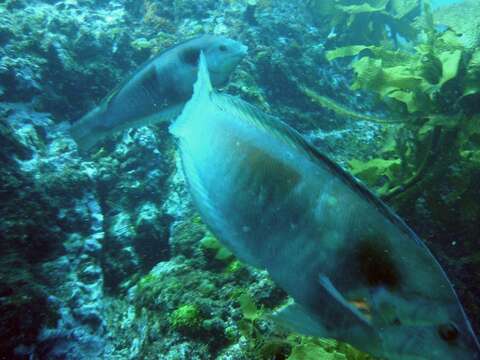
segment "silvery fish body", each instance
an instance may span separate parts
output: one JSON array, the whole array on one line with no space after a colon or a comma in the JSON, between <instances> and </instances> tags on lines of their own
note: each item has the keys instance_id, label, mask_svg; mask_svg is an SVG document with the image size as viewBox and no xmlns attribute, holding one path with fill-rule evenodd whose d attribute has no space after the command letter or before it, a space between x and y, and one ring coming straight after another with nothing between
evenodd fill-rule
<instances>
[{"instance_id":1,"label":"silvery fish body","mask_svg":"<svg viewBox=\"0 0 480 360\"><path fill-rule=\"evenodd\" d=\"M204 35L182 43L159 54L144 65L108 96L96 107L73 125L70 133L82 150L87 150L93 146L100 140L117 131L136 126L142 126L175 118L180 112L184 104L191 96L194 83L196 79L199 54L202 50L206 56L209 70L212 74L212 81L215 86L221 86L226 83L230 74L242 58L246 55L247 47L236 41L222 36Z\"/></svg>"},{"instance_id":2,"label":"silvery fish body","mask_svg":"<svg viewBox=\"0 0 480 360\"><path fill-rule=\"evenodd\" d=\"M277 312L274 317L294 330L309 335L334 338L348 342L362 350L390 359L465 359L479 359L479 345L454 291L443 270L426 247L402 220L368 190L309 144L295 131L285 124L238 99L215 93L209 80L203 57L193 97L186 105L181 115L169 129L177 137L184 171L195 204L204 220L223 243L245 262L268 271L274 281L290 295L294 303Z\"/></svg>"}]
</instances>

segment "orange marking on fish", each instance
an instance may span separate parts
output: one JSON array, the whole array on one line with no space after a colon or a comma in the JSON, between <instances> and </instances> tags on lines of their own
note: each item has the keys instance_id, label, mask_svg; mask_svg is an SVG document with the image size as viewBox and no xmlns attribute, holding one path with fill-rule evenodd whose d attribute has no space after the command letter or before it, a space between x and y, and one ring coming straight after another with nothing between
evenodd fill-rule
<instances>
[{"instance_id":1,"label":"orange marking on fish","mask_svg":"<svg viewBox=\"0 0 480 360\"><path fill-rule=\"evenodd\" d=\"M362 314L366 316L370 321L371 319L371 308L367 301L364 299L353 299L355 300L350 300L349 303L359 310Z\"/></svg>"}]
</instances>

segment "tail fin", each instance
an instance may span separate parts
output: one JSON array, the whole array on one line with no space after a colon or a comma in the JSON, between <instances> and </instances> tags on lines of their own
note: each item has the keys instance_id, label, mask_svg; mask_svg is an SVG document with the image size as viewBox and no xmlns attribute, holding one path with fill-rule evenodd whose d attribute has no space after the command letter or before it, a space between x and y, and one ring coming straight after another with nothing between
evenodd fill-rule
<instances>
[{"instance_id":1,"label":"tail fin","mask_svg":"<svg viewBox=\"0 0 480 360\"><path fill-rule=\"evenodd\" d=\"M186 104L181 114L173 124L169 128L170 132L175 136L179 136L187 121L195 117L195 112L198 112L200 107L199 104L202 106L206 106L210 101L210 97L214 92L213 86L212 86L204 53L200 52L197 80L194 86L192 98Z\"/></svg>"}]
</instances>

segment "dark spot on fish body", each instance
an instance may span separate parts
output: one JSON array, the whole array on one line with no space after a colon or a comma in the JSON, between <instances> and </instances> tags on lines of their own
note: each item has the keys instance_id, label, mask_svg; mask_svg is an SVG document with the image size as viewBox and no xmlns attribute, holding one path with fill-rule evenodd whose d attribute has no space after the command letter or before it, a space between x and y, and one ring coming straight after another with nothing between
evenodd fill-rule
<instances>
[{"instance_id":1,"label":"dark spot on fish body","mask_svg":"<svg viewBox=\"0 0 480 360\"><path fill-rule=\"evenodd\" d=\"M265 151L261 149L253 147L248 148L247 158L248 166L254 176L253 183L258 184L257 188L262 189L265 197L264 202L266 205L276 203L281 198L285 197L297 185L300 180L300 174L294 169L280 159L273 157ZM269 184L273 186L260 186L260 184Z\"/></svg>"},{"instance_id":2,"label":"dark spot on fish body","mask_svg":"<svg viewBox=\"0 0 480 360\"><path fill-rule=\"evenodd\" d=\"M138 81L125 85L118 91L114 93L108 98L106 106L105 115L102 121L105 130L116 128L120 128L131 122L142 118L160 110L153 105L158 102L162 95L158 93L159 86L155 66L151 66L146 68L139 74Z\"/></svg>"},{"instance_id":3,"label":"dark spot on fish body","mask_svg":"<svg viewBox=\"0 0 480 360\"><path fill-rule=\"evenodd\" d=\"M301 180L301 175L285 161L266 150L251 143L238 138L230 132L228 138L229 146L237 148L238 158L236 160L238 167L244 170L235 175L236 188L242 189L239 201L234 204L235 212L243 214L240 227L245 225L255 230L256 237L261 239L272 234L281 234L285 237L285 232L295 232L295 224L300 224L305 215L305 204L300 201L294 201L288 197ZM278 261L274 251L268 251L268 256L273 264Z\"/></svg>"},{"instance_id":4,"label":"dark spot on fish body","mask_svg":"<svg viewBox=\"0 0 480 360\"><path fill-rule=\"evenodd\" d=\"M200 54L200 50L196 48L187 48L181 52L180 55L180 59L185 63L192 66L197 66L198 64Z\"/></svg>"},{"instance_id":5,"label":"dark spot on fish body","mask_svg":"<svg viewBox=\"0 0 480 360\"><path fill-rule=\"evenodd\" d=\"M159 78L158 80L156 69L153 67L147 71L142 78L140 82L140 85L145 93L146 97L150 99L154 103L158 100L159 96Z\"/></svg>"},{"instance_id":6,"label":"dark spot on fish body","mask_svg":"<svg viewBox=\"0 0 480 360\"><path fill-rule=\"evenodd\" d=\"M384 286L391 289L398 287L400 280L400 275L389 250L384 248L379 248L378 244L386 242L379 238L383 235L369 235L368 238L362 239L361 240L356 251L356 259L361 273L367 283L371 287Z\"/></svg>"},{"instance_id":7,"label":"dark spot on fish body","mask_svg":"<svg viewBox=\"0 0 480 360\"><path fill-rule=\"evenodd\" d=\"M125 94L123 97L128 104L125 114L129 114L129 117L133 119L139 119L147 117L160 112L171 106L177 105L181 101L175 92L167 85L171 83L171 79L165 78L164 74L158 74L156 67L151 67L142 75L135 87L129 94Z\"/></svg>"}]
</instances>

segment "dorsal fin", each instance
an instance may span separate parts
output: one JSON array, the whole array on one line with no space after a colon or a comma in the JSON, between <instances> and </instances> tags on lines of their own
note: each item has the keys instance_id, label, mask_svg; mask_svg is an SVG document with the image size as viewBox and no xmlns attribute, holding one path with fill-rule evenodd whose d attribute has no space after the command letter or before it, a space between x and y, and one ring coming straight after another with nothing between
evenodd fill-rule
<instances>
[{"instance_id":1,"label":"dorsal fin","mask_svg":"<svg viewBox=\"0 0 480 360\"><path fill-rule=\"evenodd\" d=\"M207 106L210 102L209 97L215 92L211 83L206 58L202 50L200 54L199 61L197 79L194 85L192 98L188 101L183 110L182 113L170 127L169 130L174 136L180 136L182 130L191 119L192 114L196 112L199 105Z\"/></svg>"}]
</instances>

